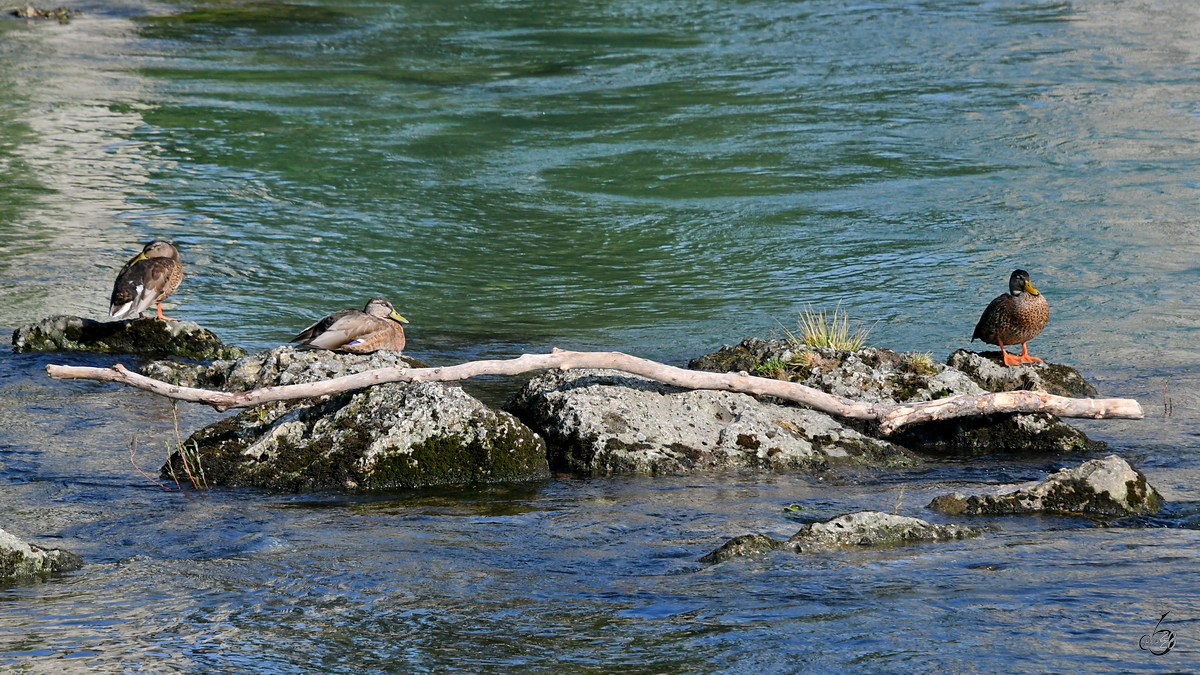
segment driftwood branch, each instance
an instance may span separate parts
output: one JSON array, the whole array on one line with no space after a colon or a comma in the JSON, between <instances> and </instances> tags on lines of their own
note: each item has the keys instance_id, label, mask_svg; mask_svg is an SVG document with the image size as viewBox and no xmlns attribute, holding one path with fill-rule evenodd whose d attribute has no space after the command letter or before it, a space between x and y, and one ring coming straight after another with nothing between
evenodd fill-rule
<instances>
[{"instance_id":1,"label":"driftwood branch","mask_svg":"<svg viewBox=\"0 0 1200 675\"><path fill-rule=\"evenodd\" d=\"M262 388L245 392L224 392L177 386L131 372L119 364L109 368L99 368L47 365L47 374L54 379L83 379L117 382L177 400L203 403L222 411L274 402L333 394L391 382L454 381L482 375L515 375L543 369L601 368L618 370L683 388L720 390L769 396L800 403L829 414L842 417L880 420L880 431L887 436L903 425L966 416L1008 412L1045 412L1065 417L1142 419L1144 413L1138 403L1130 399L1074 399L1037 392L1019 391L956 397L912 404L870 404L839 397L796 383L753 376L743 373L716 373L688 370L616 352L577 352L554 349L551 354L525 355L514 359L476 361L453 366L433 368L383 368L318 382Z\"/></svg>"}]
</instances>

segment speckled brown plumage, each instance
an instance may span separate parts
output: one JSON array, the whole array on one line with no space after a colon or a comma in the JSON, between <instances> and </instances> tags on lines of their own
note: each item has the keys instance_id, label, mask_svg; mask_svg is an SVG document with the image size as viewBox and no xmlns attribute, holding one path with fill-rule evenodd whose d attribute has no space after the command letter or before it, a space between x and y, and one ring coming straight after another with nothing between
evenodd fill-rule
<instances>
[{"instance_id":1,"label":"speckled brown plumage","mask_svg":"<svg viewBox=\"0 0 1200 675\"><path fill-rule=\"evenodd\" d=\"M176 320L162 315L161 302L174 293L183 278L183 270L178 252L172 244L163 240L156 240L147 244L139 254L126 263L116 278L110 301L110 316L120 319L142 314L151 304L156 304L156 318L169 321Z\"/></svg>"},{"instance_id":2,"label":"speckled brown plumage","mask_svg":"<svg viewBox=\"0 0 1200 675\"><path fill-rule=\"evenodd\" d=\"M343 351L358 354L365 354L380 350L402 351L406 341L402 324L408 321L397 313L389 301L379 295L370 299L362 311L355 309L343 309L326 316L303 330L290 341L295 342L303 341L297 349L322 349Z\"/></svg>"},{"instance_id":3,"label":"speckled brown plumage","mask_svg":"<svg viewBox=\"0 0 1200 675\"><path fill-rule=\"evenodd\" d=\"M1005 365L1009 366L1042 361L1029 355L1026 343L1038 335L1048 323L1049 309L1046 299L1031 284L1028 273L1023 270L1015 270L1010 277L1010 290L992 301L985 310L976 327L972 339L980 339L987 343L995 344L1000 347ZM1013 356L1004 349L1004 345L1022 345L1021 356Z\"/></svg>"}]
</instances>

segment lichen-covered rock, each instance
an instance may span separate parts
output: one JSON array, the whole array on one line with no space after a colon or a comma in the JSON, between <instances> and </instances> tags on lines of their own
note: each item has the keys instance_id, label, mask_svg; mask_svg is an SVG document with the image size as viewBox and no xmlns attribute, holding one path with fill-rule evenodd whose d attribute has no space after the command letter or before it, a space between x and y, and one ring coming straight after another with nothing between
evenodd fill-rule
<instances>
[{"instance_id":1,"label":"lichen-covered rock","mask_svg":"<svg viewBox=\"0 0 1200 675\"><path fill-rule=\"evenodd\" d=\"M634 473L683 473L722 469L819 470L838 460L877 466L912 465L915 458L893 444L865 436L816 411L761 402L748 395L721 391L680 389L614 370L572 370L542 373L526 384L506 407L546 438L553 466L579 472L599 474Z\"/></svg>"},{"instance_id":2,"label":"lichen-covered rock","mask_svg":"<svg viewBox=\"0 0 1200 675\"><path fill-rule=\"evenodd\" d=\"M953 525L943 525L933 524L917 518L888 514L877 511L862 511L839 516L825 522L807 524L788 540L787 546L798 552L811 552L833 548L858 546L881 547L917 542L962 539L976 536L982 532L981 528Z\"/></svg>"},{"instance_id":3,"label":"lichen-covered rock","mask_svg":"<svg viewBox=\"0 0 1200 675\"><path fill-rule=\"evenodd\" d=\"M458 388L437 383L393 384L296 402L266 404L201 429L186 440L183 449L198 458L207 483L232 487L251 486L287 491L334 490L359 491L465 483L537 480L549 477L544 441L510 414L490 409ZM189 471L178 451L163 468L163 476L181 478Z\"/></svg>"},{"instance_id":4,"label":"lichen-covered rock","mask_svg":"<svg viewBox=\"0 0 1200 675\"><path fill-rule=\"evenodd\" d=\"M785 548L785 543L765 535L757 534L748 534L733 538L717 549L701 557L698 561L708 563L721 563L736 557L751 556Z\"/></svg>"},{"instance_id":5,"label":"lichen-covered rock","mask_svg":"<svg viewBox=\"0 0 1200 675\"><path fill-rule=\"evenodd\" d=\"M76 316L59 315L45 319L38 323L19 326L14 332L12 340L14 352L70 350L143 355L172 356L197 360L232 359L246 354L241 348L224 344L215 334L192 321L164 321L148 318L103 322Z\"/></svg>"},{"instance_id":6,"label":"lichen-covered rock","mask_svg":"<svg viewBox=\"0 0 1200 675\"><path fill-rule=\"evenodd\" d=\"M176 385L228 391L246 391L263 387L316 382L370 370L393 367L427 367L422 363L396 352L383 351L362 355L320 350L299 350L291 346L281 346L268 351L245 355L229 360L217 360L210 364L183 363L172 361L154 361L140 368L141 374Z\"/></svg>"},{"instance_id":7,"label":"lichen-covered rock","mask_svg":"<svg viewBox=\"0 0 1200 675\"><path fill-rule=\"evenodd\" d=\"M1076 370L1063 364L1044 363L1025 364L1011 367L1004 366L998 351L978 353L960 349L948 356L947 365L964 373L985 390L991 392L1026 390L1034 391L1041 390L1056 395L1070 397L1095 397L1098 391Z\"/></svg>"},{"instance_id":8,"label":"lichen-covered rock","mask_svg":"<svg viewBox=\"0 0 1200 675\"><path fill-rule=\"evenodd\" d=\"M1141 473L1115 454L1099 460L1090 460L1075 468L1063 469L1038 482L1006 487L995 494L965 496L962 492L939 496L930 504L930 508L951 515L1004 515L1045 512L1110 516L1146 515L1156 513L1164 503L1162 497Z\"/></svg>"},{"instance_id":9,"label":"lichen-covered rock","mask_svg":"<svg viewBox=\"0 0 1200 675\"><path fill-rule=\"evenodd\" d=\"M28 543L0 528L0 581L19 581L44 579L49 575L81 569L84 561L76 554L60 549L48 549Z\"/></svg>"},{"instance_id":10,"label":"lichen-covered rock","mask_svg":"<svg viewBox=\"0 0 1200 675\"><path fill-rule=\"evenodd\" d=\"M735 369L796 382L850 399L871 403L908 403L995 391L1051 387L1059 395L1091 395L1096 392L1074 369L1053 363L1006 368L983 356L962 350L952 354L946 365L932 362L928 355L870 348L847 351L807 347L789 340L749 338L736 345L691 361L689 368L719 372ZM905 426L888 439L912 450L942 454L958 453L1023 452L1051 453L1095 451L1104 447L1104 443L1091 440L1083 433L1052 415L1015 413L960 418Z\"/></svg>"},{"instance_id":11,"label":"lichen-covered rock","mask_svg":"<svg viewBox=\"0 0 1200 675\"><path fill-rule=\"evenodd\" d=\"M361 491L465 483L493 483L547 478L546 443L509 413L494 411L460 389L435 382L409 384L393 383L321 398L264 405L202 428L183 443L189 459L197 455L208 484L265 488L290 491L331 490ZM163 468L163 476L182 480L189 468L177 452Z\"/></svg>"},{"instance_id":12,"label":"lichen-covered rock","mask_svg":"<svg viewBox=\"0 0 1200 675\"><path fill-rule=\"evenodd\" d=\"M730 372L745 371L756 375L795 382L849 399L871 403L904 403L934 400L953 396L985 393L983 389L962 372L934 361L926 354L912 352L898 353L891 350L867 347L851 351L798 345L790 340L749 338L734 346L727 346L715 353L689 361L689 368L713 372Z\"/></svg>"}]
</instances>

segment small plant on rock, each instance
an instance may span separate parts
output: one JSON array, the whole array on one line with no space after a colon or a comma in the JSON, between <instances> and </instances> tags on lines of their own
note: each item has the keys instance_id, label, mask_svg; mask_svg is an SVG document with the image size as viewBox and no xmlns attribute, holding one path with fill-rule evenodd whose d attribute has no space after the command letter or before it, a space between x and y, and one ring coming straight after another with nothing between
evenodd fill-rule
<instances>
[{"instance_id":1,"label":"small plant on rock","mask_svg":"<svg viewBox=\"0 0 1200 675\"><path fill-rule=\"evenodd\" d=\"M809 305L799 312L796 333L783 329L789 340L798 346L805 345L816 347L824 347L849 351L861 348L865 343L870 331L860 326L852 330L848 313L841 310L840 305L829 315L824 310L816 311Z\"/></svg>"},{"instance_id":2,"label":"small plant on rock","mask_svg":"<svg viewBox=\"0 0 1200 675\"><path fill-rule=\"evenodd\" d=\"M754 368L753 374L761 377L775 379L786 379L787 369L788 364L778 357L773 357L762 362Z\"/></svg>"}]
</instances>

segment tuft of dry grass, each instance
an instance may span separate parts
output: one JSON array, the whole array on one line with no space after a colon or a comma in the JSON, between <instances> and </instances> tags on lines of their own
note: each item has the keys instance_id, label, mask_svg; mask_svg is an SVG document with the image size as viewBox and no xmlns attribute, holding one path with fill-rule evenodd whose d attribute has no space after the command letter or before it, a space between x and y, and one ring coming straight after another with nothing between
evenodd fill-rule
<instances>
[{"instance_id":1,"label":"tuft of dry grass","mask_svg":"<svg viewBox=\"0 0 1200 675\"><path fill-rule=\"evenodd\" d=\"M824 347L842 350L855 350L863 347L870 332L869 328L858 327L852 328L848 314L840 309L840 304L828 315L825 310L817 311L809 305L799 312L797 322L797 331L794 333L784 328L787 339L797 345L806 345L814 347Z\"/></svg>"}]
</instances>

